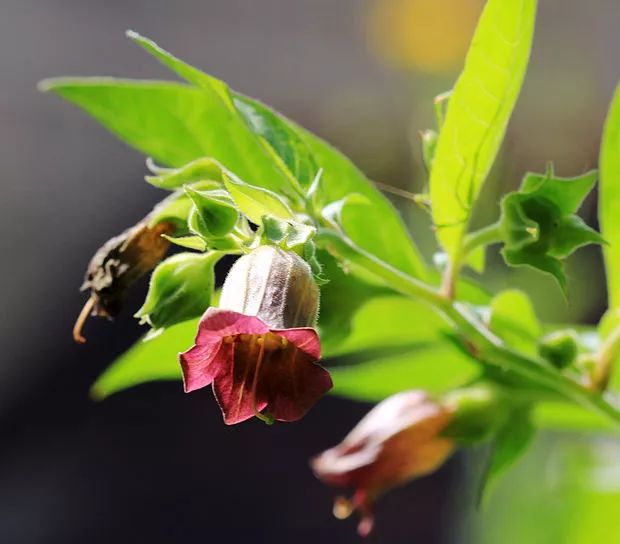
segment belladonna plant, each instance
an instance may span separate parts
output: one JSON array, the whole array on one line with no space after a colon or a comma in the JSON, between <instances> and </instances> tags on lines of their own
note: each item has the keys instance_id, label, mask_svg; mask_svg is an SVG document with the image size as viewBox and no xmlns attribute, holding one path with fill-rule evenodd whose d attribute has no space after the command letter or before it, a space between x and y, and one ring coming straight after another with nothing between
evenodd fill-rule
<instances>
[{"instance_id":1,"label":"belladonna plant","mask_svg":"<svg viewBox=\"0 0 620 544\"><path fill-rule=\"evenodd\" d=\"M371 531L373 501L391 487L436 470L456 448L487 442L488 468L480 491L525 452L537 429L579 419L581 429L620 428L620 412L613 395L620 382L613 372L620 345L620 229L616 228L620 206L620 96L614 97L603 135L600 171L573 178L558 178L550 168L545 174L526 173L520 190L503 196L499 222L473 231L470 219L501 143L524 77L533 40L536 0L488 0L483 11L464 68L453 89L436 100L437 127L422 132L423 156L429 172L428 193L413 198L427 213L438 243L436 270L427 265L394 207L350 160L322 140L261 103L228 88L225 83L189 65L132 31L128 37L183 79L183 83L104 78L63 78L43 81L40 89L53 92L84 109L120 138L149 156L147 182L171 193L139 223L103 246L90 263L84 287L92 292L74 328L75 340L82 341L82 326L89 313L112 318L120 308L124 292L140 277L153 269L145 302L135 315L151 329L137 345L115 362L93 386L98 399L148 380L184 380L185 390L198 393L211 384L227 424L252 419L292 422L303 416L326 392L378 404L341 443L311 461L317 477L331 485L353 489L353 499L339 499L336 510L341 517L355 509L362 513L361 534ZM528 294L512 288L492 295L462 269L484 270L485 249L498 243L507 266L527 266L553 275L570 297L564 263L577 248L589 244L603 244L610 308L598 327L540 324ZM600 235L576 214L598 178ZM216 287L214 273L236 257L220 292ZM169 247L183 248L181 252L165 258Z\"/></svg>"}]
</instances>

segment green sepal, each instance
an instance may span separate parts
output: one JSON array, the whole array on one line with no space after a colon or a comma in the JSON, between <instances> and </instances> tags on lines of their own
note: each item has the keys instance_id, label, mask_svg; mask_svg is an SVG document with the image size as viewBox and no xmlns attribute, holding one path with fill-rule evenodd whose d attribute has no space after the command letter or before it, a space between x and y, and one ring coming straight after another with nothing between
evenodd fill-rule
<instances>
[{"instance_id":1,"label":"green sepal","mask_svg":"<svg viewBox=\"0 0 620 544\"><path fill-rule=\"evenodd\" d=\"M207 240L218 238L222 238L232 232L239 219L239 213L236 208L235 204L231 199L226 191L217 189L206 191L200 191L195 189L190 186L186 186L184 190L194 205L189 218L190 230Z\"/></svg>"},{"instance_id":2,"label":"green sepal","mask_svg":"<svg viewBox=\"0 0 620 544\"><path fill-rule=\"evenodd\" d=\"M136 312L135 317L139 318L142 323L148 323L153 329L162 329L201 315L210 304L214 285L214 278L213 267L221 255L217 253L180 253L165 260L158 265L151 276L148 293L142 307Z\"/></svg>"},{"instance_id":3,"label":"green sepal","mask_svg":"<svg viewBox=\"0 0 620 544\"><path fill-rule=\"evenodd\" d=\"M500 221L500 230L504 246L502 253L507 264L514 266L529 266L550 274L556 279L564 292L566 291L566 279L562 261L580 247L592 243L605 243L599 233L589 227L575 214L594 185L597 178L596 170L574 178L556 177L551 166L544 175L529 173L525 176L520 189L507 195L502 201L502 217Z\"/></svg>"},{"instance_id":4,"label":"green sepal","mask_svg":"<svg viewBox=\"0 0 620 544\"><path fill-rule=\"evenodd\" d=\"M157 166L152 159L147 159L147 165L149 169L155 175L145 176L145 180L150 184L160 189L175 190L180 188L187 184L202 181L210 181L214 188L221 186L222 178L222 169L220 164L216 160L209 158L200 158L184 165L178 168L165 168Z\"/></svg>"},{"instance_id":5,"label":"green sepal","mask_svg":"<svg viewBox=\"0 0 620 544\"><path fill-rule=\"evenodd\" d=\"M316 228L310 225L290 220L283 220L273 216L270 215L262 217L261 221L262 225L262 238L265 243L270 243L278 245L284 249L294 250L301 254L301 248L315 236L316 232Z\"/></svg>"},{"instance_id":6,"label":"green sepal","mask_svg":"<svg viewBox=\"0 0 620 544\"><path fill-rule=\"evenodd\" d=\"M260 225L262 217L266 215L271 215L280 219L293 219L294 215L287 203L275 193L266 189L248 184L243 181L227 170L223 175L224 185L240 211L251 221L257 225Z\"/></svg>"},{"instance_id":7,"label":"green sepal","mask_svg":"<svg viewBox=\"0 0 620 544\"><path fill-rule=\"evenodd\" d=\"M444 396L443 402L448 408L452 414L452 419L442 432L443 436L453 439L458 445L469 445L487 440L494 435L504 423L509 410L509 400L501 388L488 382L481 382L471 386L451 391Z\"/></svg>"}]
</instances>

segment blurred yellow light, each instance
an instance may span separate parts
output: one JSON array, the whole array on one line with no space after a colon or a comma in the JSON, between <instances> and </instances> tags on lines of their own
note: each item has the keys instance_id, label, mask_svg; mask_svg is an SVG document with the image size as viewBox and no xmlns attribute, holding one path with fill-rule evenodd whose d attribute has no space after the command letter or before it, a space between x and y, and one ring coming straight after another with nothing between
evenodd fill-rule
<instances>
[{"instance_id":1,"label":"blurred yellow light","mask_svg":"<svg viewBox=\"0 0 620 544\"><path fill-rule=\"evenodd\" d=\"M434 73L451 71L460 67L464 58L483 4L483 0L373 0L369 5L367 35L370 48L380 58L390 65L400 69L411 69Z\"/></svg>"}]
</instances>

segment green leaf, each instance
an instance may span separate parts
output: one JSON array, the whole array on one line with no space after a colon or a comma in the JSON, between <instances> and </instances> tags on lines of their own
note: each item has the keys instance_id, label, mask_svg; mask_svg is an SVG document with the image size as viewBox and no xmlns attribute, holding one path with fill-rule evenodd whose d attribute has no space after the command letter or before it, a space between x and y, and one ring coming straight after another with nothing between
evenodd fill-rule
<instances>
[{"instance_id":1,"label":"green leaf","mask_svg":"<svg viewBox=\"0 0 620 544\"><path fill-rule=\"evenodd\" d=\"M481 484L480 495L481 500L488 496L491 488L497 481L526 451L535 435L535 427L531 424L529 409L520 409L513 412L506 423L499 431L493 441L486 471Z\"/></svg>"},{"instance_id":2,"label":"green leaf","mask_svg":"<svg viewBox=\"0 0 620 544\"><path fill-rule=\"evenodd\" d=\"M609 309L615 309L620 307L620 230L617 225L620 213L620 85L616 90L609 109L603 133L600 158L599 214L599 221L602 235L610 243L603 248L607 280L607 286L609 301Z\"/></svg>"},{"instance_id":3,"label":"green leaf","mask_svg":"<svg viewBox=\"0 0 620 544\"><path fill-rule=\"evenodd\" d=\"M277 194L266 189L246 183L230 172L225 172L223 176L224 185L241 212L249 218L254 224L259 225L263 216L270 215L282 219L294 219L293 213L284 200L280 198Z\"/></svg>"},{"instance_id":4,"label":"green leaf","mask_svg":"<svg viewBox=\"0 0 620 544\"><path fill-rule=\"evenodd\" d=\"M221 165L213 159L209 158L202 158L188 163L179 168L174 169L158 167L148 160L149 169L156 175L150 176L145 176L146 181L152 185L161 189L174 190L191 183L198 182L212 181L211 185L213 189L221 185L222 178L221 171Z\"/></svg>"},{"instance_id":5,"label":"green leaf","mask_svg":"<svg viewBox=\"0 0 620 544\"><path fill-rule=\"evenodd\" d=\"M337 201L325 205L321 213L322 217L330 224L337 227L342 228L345 223L344 211L349 212L357 206L365 207L368 211L372 203L366 198L366 197L358 193L351 193Z\"/></svg>"},{"instance_id":6,"label":"green leaf","mask_svg":"<svg viewBox=\"0 0 620 544\"><path fill-rule=\"evenodd\" d=\"M374 297L360 305L349 324L350 331L344 340L333 342L327 341L324 347L324 363L331 373L334 381L333 394L366 401L379 401L396 392L411 388L422 388L434 393L442 392L469 382L480 373L480 366L458 346L452 337L450 329L443 319L424 304L401 296L385 295ZM321 330L327 333L329 329L322 326ZM348 300L343 296L340 300Z\"/></svg>"},{"instance_id":7,"label":"green leaf","mask_svg":"<svg viewBox=\"0 0 620 544\"><path fill-rule=\"evenodd\" d=\"M484 8L461 74L450 97L446 117L440 132L430 177L430 188L433 217L441 244L453 260L458 252L467 228L473 205L496 156L525 74L531 47L535 20L536 0L489 0Z\"/></svg>"},{"instance_id":8,"label":"green leaf","mask_svg":"<svg viewBox=\"0 0 620 544\"><path fill-rule=\"evenodd\" d=\"M532 413L532 420L535 426L544 429L550 429L568 431L585 431L618 433L618 427L607 419L596 413L586 408L577 405L564 402L542 402L535 406Z\"/></svg>"},{"instance_id":9,"label":"green leaf","mask_svg":"<svg viewBox=\"0 0 620 544\"><path fill-rule=\"evenodd\" d=\"M402 221L389 202L348 158L327 143L280 114L269 111L274 116L263 114L260 118L260 123L250 122L249 126L259 131L259 136L268 139L271 146L303 185L306 181L306 176L301 174L302 170L316 174L306 155L302 143L308 146L313 163L324 170L319 197L325 202L337 201L351 193L361 193L372 203L372 208L351 213L344 227L349 236L361 247L366 249L397 268L417 278L425 278L426 267L416 247L410 238ZM200 88L214 86L221 90L224 83L181 61L149 40L134 33L129 33L131 38L184 79ZM264 112L265 106L239 93L230 90L234 105L242 106L240 114L247 116L250 108L252 112ZM269 132L286 134L285 138L270 139L265 136ZM268 188L273 188L264 184L253 183L251 179L241 175L245 181ZM295 148L292 154L287 148L287 144ZM291 157L295 157L295 166L291 166Z\"/></svg>"},{"instance_id":10,"label":"green leaf","mask_svg":"<svg viewBox=\"0 0 620 544\"><path fill-rule=\"evenodd\" d=\"M509 345L513 347L531 354L536 353L538 341L542 334L542 330L537 318L531 301L527 294L516 289L509 289L498 294L491 300L490 308L489 328Z\"/></svg>"},{"instance_id":11,"label":"green leaf","mask_svg":"<svg viewBox=\"0 0 620 544\"><path fill-rule=\"evenodd\" d=\"M182 78L200 88L215 89L229 101L254 134L258 136L269 155L275 155L280 170L289 178L289 182L294 186L298 184L306 188L311 183L318 169L313 156L308 146L290 126L275 112L266 106L241 95L231 93L226 84L185 63L164 50L152 41L130 30L126 35Z\"/></svg>"},{"instance_id":12,"label":"green leaf","mask_svg":"<svg viewBox=\"0 0 620 544\"><path fill-rule=\"evenodd\" d=\"M276 156L282 160L282 168L288 173L292 183L297 182L304 188L309 188L319 169L309 146L289 124L274 111L257 101L235 93L233 99L235 105L252 130L263 138L264 143L272 149Z\"/></svg>"},{"instance_id":13,"label":"green leaf","mask_svg":"<svg viewBox=\"0 0 620 544\"><path fill-rule=\"evenodd\" d=\"M158 381L181 380L181 371L178 359L178 353L187 349L192 346L197 329L198 319L182 323L166 329L159 335L137 343L118 359L100 376L92 387L91 394L98 399L102 399L114 393L145 382Z\"/></svg>"},{"instance_id":14,"label":"green leaf","mask_svg":"<svg viewBox=\"0 0 620 544\"><path fill-rule=\"evenodd\" d=\"M151 276L148 293L145 302L134 316L140 318L142 323L147 323L154 329L165 328L190 319L202 315L210 304L214 285L214 277L213 268L215 263L220 258L220 254L179 253L161 262L156 268Z\"/></svg>"},{"instance_id":15,"label":"green leaf","mask_svg":"<svg viewBox=\"0 0 620 544\"><path fill-rule=\"evenodd\" d=\"M219 92L203 88L199 89L171 82L144 81L107 78L60 78L45 81L40 84L41 89L53 92L82 108L125 142L167 166L180 167L199 158L208 157L216 160L224 166L234 169L237 174L248 182L275 190L290 190L289 181L277 167L257 136L251 132L231 104L227 104Z\"/></svg>"},{"instance_id":16,"label":"green leaf","mask_svg":"<svg viewBox=\"0 0 620 544\"><path fill-rule=\"evenodd\" d=\"M207 240L214 238L222 238L231 232L235 226L239 218L239 213L226 191L215 189L217 190L200 191L195 189L188 185L185 189L186 193L193 203L195 208L194 225L194 232Z\"/></svg>"}]
</instances>

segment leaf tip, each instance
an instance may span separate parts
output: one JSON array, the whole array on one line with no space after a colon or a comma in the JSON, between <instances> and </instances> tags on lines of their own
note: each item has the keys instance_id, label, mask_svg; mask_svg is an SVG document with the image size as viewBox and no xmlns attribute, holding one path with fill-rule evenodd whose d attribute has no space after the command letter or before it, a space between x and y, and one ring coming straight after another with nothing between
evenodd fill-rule
<instances>
[{"instance_id":1,"label":"leaf tip","mask_svg":"<svg viewBox=\"0 0 620 544\"><path fill-rule=\"evenodd\" d=\"M47 78L42 80L37 83L37 90L40 92L45 93L51 91L53 91L56 84L57 80L56 78Z\"/></svg>"},{"instance_id":2,"label":"leaf tip","mask_svg":"<svg viewBox=\"0 0 620 544\"><path fill-rule=\"evenodd\" d=\"M99 402L103 401L108 395L104 391L99 385L100 384L96 383L89 389L89 396L92 401Z\"/></svg>"}]
</instances>

